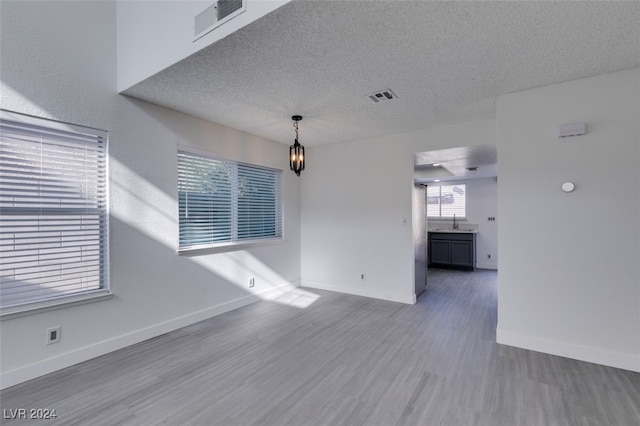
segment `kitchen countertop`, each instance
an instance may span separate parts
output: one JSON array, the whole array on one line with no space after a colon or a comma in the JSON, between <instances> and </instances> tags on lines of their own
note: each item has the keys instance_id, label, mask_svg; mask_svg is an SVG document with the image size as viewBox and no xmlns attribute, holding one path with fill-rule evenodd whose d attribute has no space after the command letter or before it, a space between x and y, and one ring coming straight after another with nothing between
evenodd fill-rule
<instances>
[{"instance_id":1,"label":"kitchen countertop","mask_svg":"<svg viewBox=\"0 0 640 426\"><path fill-rule=\"evenodd\" d=\"M428 232L433 233L476 233L479 231L476 229L461 228L457 229L442 229L439 228L435 229L428 229Z\"/></svg>"}]
</instances>

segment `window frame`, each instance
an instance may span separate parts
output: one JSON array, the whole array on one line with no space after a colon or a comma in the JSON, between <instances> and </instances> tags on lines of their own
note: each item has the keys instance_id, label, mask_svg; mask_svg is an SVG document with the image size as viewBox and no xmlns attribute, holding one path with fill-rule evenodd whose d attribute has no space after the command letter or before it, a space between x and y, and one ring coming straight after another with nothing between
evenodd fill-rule
<instances>
[{"instance_id":1,"label":"window frame","mask_svg":"<svg viewBox=\"0 0 640 426\"><path fill-rule=\"evenodd\" d=\"M218 242L187 245L180 244L181 219L180 171L177 166L177 197L178 223L177 254L183 256L193 256L202 254L219 253L266 245L281 243L285 241L285 218L284 173L282 167L274 164L251 162L234 158L214 152L195 148L178 145L177 155L179 167L179 155L198 157L207 160L233 163L232 179L237 180L238 176L237 169L239 165L271 170L278 173L278 187L279 191L276 195L276 225L277 236L251 239L237 239L237 232L238 196L234 186L230 209L233 215L232 219L231 240Z\"/></svg>"},{"instance_id":2,"label":"window frame","mask_svg":"<svg viewBox=\"0 0 640 426\"><path fill-rule=\"evenodd\" d=\"M467 216L467 182L455 182L453 183L428 184L425 193L425 201L427 209L427 215L428 219L437 221L438 220L449 220L453 218L453 215L449 216L442 216L442 187L464 186L464 215L456 216L456 220L466 220ZM439 213L437 216L433 216L429 215L428 199L429 195L429 188L438 187L439 189L439 201L438 203Z\"/></svg>"},{"instance_id":3,"label":"window frame","mask_svg":"<svg viewBox=\"0 0 640 426\"><path fill-rule=\"evenodd\" d=\"M99 150L99 145L95 145L97 154L102 159L95 162L97 169L94 185L98 186L104 185L100 206L94 208L94 214L103 225L94 236L98 246L98 256L101 260L99 264L98 277L99 287L81 290L61 295L50 295L37 299L21 301L4 306L0 306L0 318L3 320L30 314L108 299L113 295L110 288L109 224L110 220L109 203L109 133L105 130L43 118L6 110L0 108L0 119L8 127L14 126L24 127L24 135L30 133L46 135L48 133L61 137L62 134L79 135L99 140L103 147ZM37 209L33 207L15 207L5 206L0 216L33 216ZM81 211L83 207L72 208L66 207L61 210L65 217L84 216L90 215L84 206L84 215ZM45 216L58 213L53 213L54 208L40 209ZM71 142L72 136L69 136L69 140L61 139L73 146ZM51 161L57 158L51 154L47 159ZM19 186L31 184L27 181L23 183L18 182ZM84 259L79 263L89 267ZM37 232L45 232L40 227Z\"/></svg>"}]
</instances>

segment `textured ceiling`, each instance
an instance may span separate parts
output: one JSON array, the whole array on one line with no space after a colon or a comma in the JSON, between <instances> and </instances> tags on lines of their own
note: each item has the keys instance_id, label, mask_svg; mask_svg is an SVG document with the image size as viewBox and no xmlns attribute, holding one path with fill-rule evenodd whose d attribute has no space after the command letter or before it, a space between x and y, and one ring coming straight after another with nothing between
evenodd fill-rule
<instances>
[{"instance_id":1,"label":"textured ceiling","mask_svg":"<svg viewBox=\"0 0 640 426\"><path fill-rule=\"evenodd\" d=\"M496 95L640 66L640 2L521 2L293 1L235 33L128 89L126 94L286 144L291 144L294 134L290 118L294 113L305 116L300 125L300 141L308 146L386 135L444 124L495 117ZM365 95L390 87L399 99L375 104Z\"/></svg>"}]
</instances>

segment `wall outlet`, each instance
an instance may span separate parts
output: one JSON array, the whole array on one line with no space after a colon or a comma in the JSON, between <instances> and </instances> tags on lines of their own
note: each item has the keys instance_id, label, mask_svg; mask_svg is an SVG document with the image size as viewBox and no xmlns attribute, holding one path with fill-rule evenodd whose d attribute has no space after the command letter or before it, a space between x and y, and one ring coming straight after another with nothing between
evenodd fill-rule
<instances>
[{"instance_id":1,"label":"wall outlet","mask_svg":"<svg viewBox=\"0 0 640 426\"><path fill-rule=\"evenodd\" d=\"M488 221L494 221L497 219L494 217L488 217Z\"/></svg>"},{"instance_id":2,"label":"wall outlet","mask_svg":"<svg viewBox=\"0 0 640 426\"><path fill-rule=\"evenodd\" d=\"M254 277L250 277L248 281L248 284L249 288L253 288L255 284L255 279Z\"/></svg>"},{"instance_id":3,"label":"wall outlet","mask_svg":"<svg viewBox=\"0 0 640 426\"><path fill-rule=\"evenodd\" d=\"M362 274L361 272L360 279L364 281L366 278L366 274L363 272Z\"/></svg>"},{"instance_id":4,"label":"wall outlet","mask_svg":"<svg viewBox=\"0 0 640 426\"><path fill-rule=\"evenodd\" d=\"M47 345L55 343L57 343L60 341L61 333L61 328L62 327L58 326L56 327L48 328L47 331L47 338L46 343Z\"/></svg>"}]
</instances>

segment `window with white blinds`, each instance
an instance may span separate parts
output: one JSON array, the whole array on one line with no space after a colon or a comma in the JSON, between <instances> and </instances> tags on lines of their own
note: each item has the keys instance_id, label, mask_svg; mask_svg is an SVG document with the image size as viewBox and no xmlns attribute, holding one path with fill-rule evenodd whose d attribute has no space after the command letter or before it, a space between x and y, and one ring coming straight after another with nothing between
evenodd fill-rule
<instances>
[{"instance_id":1,"label":"window with white blinds","mask_svg":"<svg viewBox=\"0 0 640 426\"><path fill-rule=\"evenodd\" d=\"M108 289L107 132L37 118L0 110L0 306L6 308Z\"/></svg>"},{"instance_id":2,"label":"window with white blinds","mask_svg":"<svg viewBox=\"0 0 640 426\"><path fill-rule=\"evenodd\" d=\"M179 241L179 250L185 250L218 246L233 243L282 238L282 171L275 169L179 151L178 156Z\"/></svg>"},{"instance_id":3,"label":"window with white blinds","mask_svg":"<svg viewBox=\"0 0 640 426\"><path fill-rule=\"evenodd\" d=\"M451 218L455 214L457 218L466 217L466 184L456 184L454 185L431 185L427 186L427 213L428 217L442 217Z\"/></svg>"}]
</instances>

